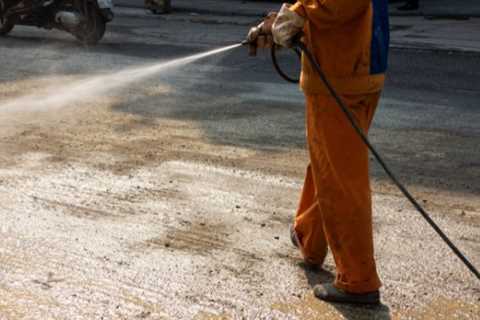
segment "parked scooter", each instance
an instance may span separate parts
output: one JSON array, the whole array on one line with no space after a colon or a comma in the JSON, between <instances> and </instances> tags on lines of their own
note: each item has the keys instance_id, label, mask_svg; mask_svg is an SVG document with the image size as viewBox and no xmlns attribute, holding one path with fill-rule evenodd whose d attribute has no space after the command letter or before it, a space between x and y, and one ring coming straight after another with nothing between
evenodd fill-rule
<instances>
[{"instance_id":1,"label":"parked scooter","mask_svg":"<svg viewBox=\"0 0 480 320\"><path fill-rule=\"evenodd\" d=\"M0 36L6 35L13 29L15 25L21 25L34 26L47 29L59 29L70 33L76 37L82 43L88 45L95 45L103 38L106 28L106 24L113 19L113 5L112 0L0 0Z\"/></svg>"}]
</instances>

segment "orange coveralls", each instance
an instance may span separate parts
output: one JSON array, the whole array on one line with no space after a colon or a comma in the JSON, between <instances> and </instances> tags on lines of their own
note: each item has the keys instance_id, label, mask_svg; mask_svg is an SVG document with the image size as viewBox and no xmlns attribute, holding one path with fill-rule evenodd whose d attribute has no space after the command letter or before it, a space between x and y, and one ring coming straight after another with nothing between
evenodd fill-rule
<instances>
[{"instance_id":1,"label":"orange coveralls","mask_svg":"<svg viewBox=\"0 0 480 320\"><path fill-rule=\"evenodd\" d=\"M322 265L329 246L333 255L337 271L335 286L351 293L364 293L378 290L381 285L376 269L374 257L372 222L372 205L369 175L369 163L368 150L356 133L307 60L303 59L302 65L301 86L306 96L306 116L307 138L310 157L300 203L294 226L305 261ZM305 18L305 41L309 49L313 52L326 75L354 115L359 125L368 133L383 86L388 50L388 0L300 0L290 8Z\"/></svg>"}]
</instances>

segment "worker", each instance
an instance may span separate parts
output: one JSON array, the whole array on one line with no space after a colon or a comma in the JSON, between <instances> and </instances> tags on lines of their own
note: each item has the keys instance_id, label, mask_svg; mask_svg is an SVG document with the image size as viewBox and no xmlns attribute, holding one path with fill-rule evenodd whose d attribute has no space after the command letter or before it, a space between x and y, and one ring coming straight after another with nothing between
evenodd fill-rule
<instances>
[{"instance_id":1,"label":"worker","mask_svg":"<svg viewBox=\"0 0 480 320\"><path fill-rule=\"evenodd\" d=\"M345 116L308 60L303 58L300 84L306 98L306 128L310 162L307 168L301 199L291 233L293 243L298 246L305 261L308 265L322 266L329 247L332 252L336 267L336 277L333 283L324 283L314 286L314 294L321 300L341 303L380 304L379 289L381 285L375 264L372 225L372 201L369 177L369 159L368 150ZM288 48L297 34L303 31L303 41L315 57L335 89L353 114L359 126L368 133L384 84L389 42L388 0L299 0L294 5L284 4L278 13L272 13L259 25L249 30L248 39L253 46L269 47L272 41Z\"/></svg>"}]
</instances>

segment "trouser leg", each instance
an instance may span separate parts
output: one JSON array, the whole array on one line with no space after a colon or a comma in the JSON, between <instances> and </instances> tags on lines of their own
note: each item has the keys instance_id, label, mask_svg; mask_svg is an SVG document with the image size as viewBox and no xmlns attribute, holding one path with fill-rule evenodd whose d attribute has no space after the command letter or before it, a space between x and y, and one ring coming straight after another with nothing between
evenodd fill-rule
<instances>
[{"instance_id":1,"label":"trouser leg","mask_svg":"<svg viewBox=\"0 0 480 320\"><path fill-rule=\"evenodd\" d=\"M377 274L374 257L373 243L371 193L369 178L369 165L368 150L348 121L332 97L320 95L307 96L307 133L311 164L311 173L316 199L308 199L313 205L311 210L316 217L309 220L303 228L309 230L311 238L321 229L334 257L337 273L335 284L338 288L354 293L363 293L377 290L381 284ZM369 94L358 96L345 96L343 99L355 116L359 125L367 132L378 102L379 94ZM310 250L309 243L305 242L305 251Z\"/></svg>"},{"instance_id":2,"label":"trouser leg","mask_svg":"<svg viewBox=\"0 0 480 320\"><path fill-rule=\"evenodd\" d=\"M320 214L312 172L311 165L308 165L307 169L299 207L296 215L294 228L299 241L299 247L306 262L311 264L320 266L322 265L327 253L327 245Z\"/></svg>"}]
</instances>

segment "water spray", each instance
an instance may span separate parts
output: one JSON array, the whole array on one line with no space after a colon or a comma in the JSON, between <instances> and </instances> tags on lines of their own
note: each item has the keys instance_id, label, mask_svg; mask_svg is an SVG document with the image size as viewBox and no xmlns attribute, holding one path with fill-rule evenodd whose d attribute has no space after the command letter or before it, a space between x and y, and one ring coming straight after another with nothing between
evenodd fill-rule
<instances>
[{"instance_id":1,"label":"water spray","mask_svg":"<svg viewBox=\"0 0 480 320\"><path fill-rule=\"evenodd\" d=\"M293 40L291 49L298 55L302 54L309 62L322 81L330 94L333 98L363 142L368 148L388 176L401 192L434 230L453 252L479 281L480 279L480 272L450 239L436 223L426 211L399 180L388 166L379 153L369 140L367 135L357 123L354 116L337 92L328 79L322 69L315 57L301 40L303 35L299 34ZM277 61L277 51L280 47L274 44L271 49L271 55L274 66L276 70L282 78L289 82L295 83L299 83L299 79L296 79L289 76L280 67ZM240 43L243 45L254 45L247 40Z\"/></svg>"},{"instance_id":2,"label":"water spray","mask_svg":"<svg viewBox=\"0 0 480 320\"><path fill-rule=\"evenodd\" d=\"M0 104L0 112L34 111L51 110L60 108L72 103L92 100L98 96L139 81L164 71L180 67L192 63L201 59L231 50L241 46L241 44L235 44L188 56L150 65L129 68L115 72L87 77L64 85L57 85L53 88L44 91L40 93L35 93L11 99Z\"/></svg>"}]
</instances>

